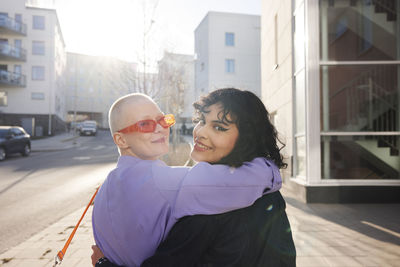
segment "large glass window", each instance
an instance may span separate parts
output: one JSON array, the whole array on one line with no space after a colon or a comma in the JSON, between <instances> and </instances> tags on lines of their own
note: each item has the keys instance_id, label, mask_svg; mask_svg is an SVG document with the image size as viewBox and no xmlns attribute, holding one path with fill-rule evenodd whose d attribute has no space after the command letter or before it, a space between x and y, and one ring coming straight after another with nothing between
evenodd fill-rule
<instances>
[{"instance_id":1,"label":"large glass window","mask_svg":"<svg viewBox=\"0 0 400 267\"><path fill-rule=\"evenodd\" d=\"M399 91L400 85L399 80L399 66L395 65L338 65L334 66L321 66L321 94L322 98L321 105L321 109L325 111L322 116L323 126L321 130L326 131L359 132L371 132L400 131Z\"/></svg>"},{"instance_id":2,"label":"large glass window","mask_svg":"<svg viewBox=\"0 0 400 267\"><path fill-rule=\"evenodd\" d=\"M400 146L399 142L400 134L400 63L400 44L399 1L345 0L320 0L320 93L321 135L321 171L323 179L400 179Z\"/></svg>"},{"instance_id":3,"label":"large glass window","mask_svg":"<svg viewBox=\"0 0 400 267\"><path fill-rule=\"evenodd\" d=\"M391 135L379 136L374 135L364 136L342 136L322 136L321 155L323 155L321 169L323 179L400 179L400 170L399 149L400 136Z\"/></svg>"},{"instance_id":4,"label":"large glass window","mask_svg":"<svg viewBox=\"0 0 400 267\"><path fill-rule=\"evenodd\" d=\"M294 101L294 116L295 120L294 143L294 175L297 177L306 178L306 170L307 161L306 154L306 83L305 74L306 76L305 67L305 30L304 3L301 1L296 1L295 9L293 13L294 19L293 35L294 49L294 90L293 95L295 96Z\"/></svg>"},{"instance_id":5,"label":"large glass window","mask_svg":"<svg viewBox=\"0 0 400 267\"><path fill-rule=\"evenodd\" d=\"M325 60L338 60L354 61L377 60L392 60L399 59L399 51L400 41L399 34L398 1L384 1L360 0L356 1L352 0L320 0L320 46L321 58ZM326 53L327 59L323 54Z\"/></svg>"}]
</instances>

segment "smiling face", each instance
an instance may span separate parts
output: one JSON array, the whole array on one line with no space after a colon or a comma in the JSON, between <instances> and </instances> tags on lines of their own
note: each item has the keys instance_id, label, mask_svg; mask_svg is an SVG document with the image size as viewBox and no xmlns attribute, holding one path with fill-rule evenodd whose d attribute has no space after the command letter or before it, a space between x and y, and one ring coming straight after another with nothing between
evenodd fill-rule
<instances>
[{"instance_id":1,"label":"smiling face","mask_svg":"<svg viewBox=\"0 0 400 267\"><path fill-rule=\"evenodd\" d=\"M239 132L235 123L230 123L226 121L222 120L222 116L218 114L222 111L222 106L218 103L209 106L207 109L208 113L202 113L199 121L195 127L193 132L194 146L190 156L197 162L202 161L212 163L216 163L226 156L232 151L239 136ZM231 120L229 113L226 119Z\"/></svg>"},{"instance_id":2,"label":"smiling face","mask_svg":"<svg viewBox=\"0 0 400 267\"><path fill-rule=\"evenodd\" d=\"M158 122L155 131L151 133L134 132L128 133L124 133L114 132L114 141L118 146L122 155L129 155L148 160L154 160L168 152L169 140L169 128L163 128ZM156 121L163 116L163 114L155 103L147 99L142 99L132 102L126 102L123 107L121 114L121 125L119 130L136 123L138 121L151 119Z\"/></svg>"}]
</instances>

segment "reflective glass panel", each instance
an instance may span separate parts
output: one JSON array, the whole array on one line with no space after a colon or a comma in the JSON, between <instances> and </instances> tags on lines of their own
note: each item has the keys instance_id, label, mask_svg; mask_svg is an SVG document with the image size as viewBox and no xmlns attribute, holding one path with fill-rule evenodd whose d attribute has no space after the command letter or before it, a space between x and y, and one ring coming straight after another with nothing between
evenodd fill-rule
<instances>
[{"instance_id":1,"label":"reflective glass panel","mask_svg":"<svg viewBox=\"0 0 400 267\"><path fill-rule=\"evenodd\" d=\"M296 137L296 176L301 176L305 177L306 175L306 149L305 136L300 136L302 137Z\"/></svg>"},{"instance_id":2,"label":"reflective glass panel","mask_svg":"<svg viewBox=\"0 0 400 267\"><path fill-rule=\"evenodd\" d=\"M304 4L301 4L297 10L296 11L294 21L295 25L294 26L294 49L295 59L294 57L295 72L299 71L302 67L303 69L305 65L305 31L304 10Z\"/></svg>"},{"instance_id":3,"label":"reflective glass panel","mask_svg":"<svg viewBox=\"0 0 400 267\"><path fill-rule=\"evenodd\" d=\"M400 131L400 126L399 94L400 88L399 82L400 72L400 65L359 65L355 66L321 66L320 72L321 90L320 94L321 112L321 130L328 131L372 132L374 131L383 132Z\"/></svg>"},{"instance_id":4,"label":"reflective glass panel","mask_svg":"<svg viewBox=\"0 0 400 267\"><path fill-rule=\"evenodd\" d=\"M321 136L321 154L322 158L321 171L323 179L400 179L400 158L399 154L400 136Z\"/></svg>"},{"instance_id":5,"label":"reflective glass panel","mask_svg":"<svg viewBox=\"0 0 400 267\"><path fill-rule=\"evenodd\" d=\"M298 73L295 77L295 97L296 112L295 116L296 120L296 133L304 133L305 131L305 73L304 69Z\"/></svg>"},{"instance_id":6,"label":"reflective glass panel","mask_svg":"<svg viewBox=\"0 0 400 267\"><path fill-rule=\"evenodd\" d=\"M320 0L320 45L321 59L326 60L345 60L352 61L375 60L396 60L400 59L400 46L399 15L400 1L393 0Z\"/></svg>"}]
</instances>

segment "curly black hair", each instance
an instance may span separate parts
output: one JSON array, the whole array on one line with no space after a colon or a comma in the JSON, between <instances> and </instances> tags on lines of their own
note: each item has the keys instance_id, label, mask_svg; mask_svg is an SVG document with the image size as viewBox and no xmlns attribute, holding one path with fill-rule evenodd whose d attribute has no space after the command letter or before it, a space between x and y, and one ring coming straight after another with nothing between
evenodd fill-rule
<instances>
[{"instance_id":1,"label":"curly black hair","mask_svg":"<svg viewBox=\"0 0 400 267\"><path fill-rule=\"evenodd\" d=\"M263 103L254 93L233 88L225 88L216 90L203 97L198 101L193 104L196 112L194 121L203 114L210 112L206 109L213 104L222 104L222 109L218 115L219 119L228 123L236 123L239 132L239 136L233 149L230 153L214 164L224 164L236 167L241 166L244 162L251 161L257 157L264 157L274 162L280 168L286 168L287 164L283 162L283 157L279 151L285 146L278 138L278 134L275 128L270 121L270 116ZM230 114L230 120L226 117ZM278 147L278 142L282 146Z\"/></svg>"}]
</instances>

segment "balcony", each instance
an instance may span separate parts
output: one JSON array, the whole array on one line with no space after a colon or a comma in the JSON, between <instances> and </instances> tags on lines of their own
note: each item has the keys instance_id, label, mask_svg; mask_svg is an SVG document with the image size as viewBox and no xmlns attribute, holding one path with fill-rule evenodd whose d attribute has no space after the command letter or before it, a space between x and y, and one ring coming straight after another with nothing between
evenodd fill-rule
<instances>
[{"instance_id":1,"label":"balcony","mask_svg":"<svg viewBox=\"0 0 400 267\"><path fill-rule=\"evenodd\" d=\"M6 71L4 70L0 70L0 87L26 87L26 76L22 74L13 72Z\"/></svg>"},{"instance_id":2,"label":"balcony","mask_svg":"<svg viewBox=\"0 0 400 267\"><path fill-rule=\"evenodd\" d=\"M26 36L27 28L26 24L23 23L11 18L7 16L2 15L1 17L0 15L0 34L14 34Z\"/></svg>"},{"instance_id":3,"label":"balcony","mask_svg":"<svg viewBox=\"0 0 400 267\"><path fill-rule=\"evenodd\" d=\"M19 61L26 61L26 50L22 48L14 47L6 43L0 43L0 60Z\"/></svg>"}]
</instances>

